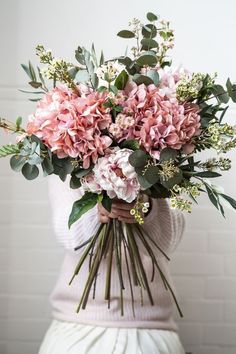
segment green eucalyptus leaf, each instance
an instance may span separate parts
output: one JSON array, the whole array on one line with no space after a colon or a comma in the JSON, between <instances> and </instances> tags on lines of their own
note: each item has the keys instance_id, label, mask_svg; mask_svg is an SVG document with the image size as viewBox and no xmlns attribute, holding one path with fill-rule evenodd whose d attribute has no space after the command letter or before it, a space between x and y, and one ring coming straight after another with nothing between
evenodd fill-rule
<instances>
[{"instance_id":1,"label":"green eucalyptus leaf","mask_svg":"<svg viewBox=\"0 0 236 354\"><path fill-rule=\"evenodd\" d=\"M129 157L129 163L134 167L143 167L147 164L148 160L148 155L142 150L135 150Z\"/></svg>"},{"instance_id":2,"label":"green eucalyptus leaf","mask_svg":"<svg viewBox=\"0 0 236 354\"><path fill-rule=\"evenodd\" d=\"M50 158L48 157L46 157L42 162L42 167L45 175L49 175L53 173L54 171L53 163L52 162Z\"/></svg>"},{"instance_id":3,"label":"green eucalyptus leaf","mask_svg":"<svg viewBox=\"0 0 236 354\"><path fill-rule=\"evenodd\" d=\"M75 189L77 189L81 187L81 183L80 178L78 178L74 175L72 175L70 181L70 188Z\"/></svg>"},{"instance_id":4,"label":"green eucalyptus leaf","mask_svg":"<svg viewBox=\"0 0 236 354\"><path fill-rule=\"evenodd\" d=\"M127 83L129 76L127 72L125 71L127 70L122 70L118 76L117 77L115 81L115 83L114 83L117 88L117 89L122 90L124 89Z\"/></svg>"},{"instance_id":5,"label":"green eucalyptus leaf","mask_svg":"<svg viewBox=\"0 0 236 354\"><path fill-rule=\"evenodd\" d=\"M144 38L152 38L156 37L157 33L157 30L155 25L151 24L146 24L148 25L143 26L142 30L142 34Z\"/></svg>"},{"instance_id":6,"label":"green eucalyptus leaf","mask_svg":"<svg viewBox=\"0 0 236 354\"><path fill-rule=\"evenodd\" d=\"M74 172L74 174L77 178L81 178L87 175L91 170L91 168L87 169L79 169Z\"/></svg>"},{"instance_id":7,"label":"green eucalyptus leaf","mask_svg":"<svg viewBox=\"0 0 236 354\"><path fill-rule=\"evenodd\" d=\"M16 172L22 171L21 170L23 166L26 162L26 158L24 156L18 155L13 155L10 160L10 165L13 171L14 170Z\"/></svg>"},{"instance_id":8,"label":"green eucalyptus leaf","mask_svg":"<svg viewBox=\"0 0 236 354\"><path fill-rule=\"evenodd\" d=\"M7 145L1 146L0 149L0 158L3 157L5 157L9 155L13 155L14 153L14 155L20 152L20 150L18 144L9 144Z\"/></svg>"},{"instance_id":9,"label":"green eucalyptus leaf","mask_svg":"<svg viewBox=\"0 0 236 354\"><path fill-rule=\"evenodd\" d=\"M69 228L84 214L89 210L94 207L97 203L98 198L98 194L88 192L84 194L82 198L75 202L74 202L71 213L69 217L69 221L68 224Z\"/></svg>"},{"instance_id":10,"label":"green eucalyptus leaf","mask_svg":"<svg viewBox=\"0 0 236 354\"><path fill-rule=\"evenodd\" d=\"M166 148L165 148L161 151L160 156L160 162L172 160L175 160L177 156L177 151L178 150L174 149L168 147Z\"/></svg>"},{"instance_id":11,"label":"green eucalyptus leaf","mask_svg":"<svg viewBox=\"0 0 236 354\"><path fill-rule=\"evenodd\" d=\"M160 169L156 166L149 166L146 171L144 175L145 179L151 184L153 185L159 181L160 180L160 176L159 173Z\"/></svg>"},{"instance_id":12,"label":"green eucalyptus leaf","mask_svg":"<svg viewBox=\"0 0 236 354\"><path fill-rule=\"evenodd\" d=\"M129 67L132 63L131 57L130 59L128 56L122 56L124 57L119 57L118 60L119 62L127 67Z\"/></svg>"},{"instance_id":13,"label":"green eucalyptus leaf","mask_svg":"<svg viewBox=\"0 0 236 354\"><path fill-rule=\"evenodd\" d=\"M146 16L149 21L152 22L158 20L158 17L154 14L152 12L148 12Z\"/></svg>"},{"instance_id":14,"label":"green eucalyptus leaf","mask_svg":"<svg viewBox=\"0 0 236 354\"><path fill-rule=\"evenodd\" d=\"M101 53L99 62L99 66L103 65L104 63L104 54L102 50Z\"/></svg>"},{"instance_id":15,"label":"green eucalyptus leaf","mask_svg":"<svg viewBox=\"0 0 236 354\"><path fill-rule=\"evenodd\" d=\"M137 74L136 73L133 77L133 80L137 85L144 84L147 86L154 83L153 80L149 77L145 75Z\"/></svg>"},{"instance_id":16,"label":"green eucalyptus leaf","mask_svg":"<svg viewBox=\"0 0 236 354\"><path fill-rule=\"evenodd\" d=\"M182 171L180 170L179 169L179 173L177 173L174 177L167 179L163 176L160 177L160 182L165 188L170 189L174 187L174 185L178 184L182 181L183 177Z\"/></svg>"},{"instance_id":17,"label":"green eucalyptus leaf","mask_svg":"<svg viewBox=\"0 0 236 354\"><path fill-rule=\"evenodd\" d=\"M146 176L140 175L138 175L138 180L141 187L141 189L145 190L151 187L152 185L152 183L148 182L145 177Z\"/></svg>"},{"instance_id":18,"label":"green eucalyptus leaf","mask_svg":"<svg viewBox=\"0 0 236 354\"><path fill-rule=\"evenodd\" d=\"M132 31L128 30L123 30L119 32L118 31L117 36L118 36L122 38L134 38L135 36L135 35Z\"/></svg>"},{"instance_id":19,"label":"green eucalyptus leaf","mask_svg":"<svg viewBox=\"0 0 236 354\"><path fill-rule=\"evenodd\" d=\"M30 165L29 163L25 163L21 170L24 177L28 180L32 180L38 177L39 173L39 170L37 166L35 165Z\"/></svg>"},{"instance_id":20,"label":"green eucalyptus leaf","mask_svg":"<svg viewBox=\"0 0 236 354\"><path fill-rule=\"evenodd\" d=\"M157 64L157 60L158 61L156 56L154 55L148 54L145 54L141 55L138 59L137 57L136 62L139 66L143 67L144 66L155 66Z\"/></svg>"},{"instance_id":21,"label":"green eucalyptus leaf","mask_svg":"<svg viewBox=\"0 0 236 354\"><path fill-rule=\"evenodd\" d=\"M157 71L153 70L149 70L146 74L150 79L152 79L153 82L157 87L159 83L159 75Z\"/></svg>"},{"instance_id":22,"label":"green eucalyptus leaf","mask_svg":"<svg viewBox=\"0 0 236 354\"><path fill-rule=\"evenodd\" d=\"M153 48L158 48L159 46L157 42L158 41L153 40L155 39L149 38L143 38L141 41L142 46L142 50L149 50Z\"/></svg>"}]
</instances>

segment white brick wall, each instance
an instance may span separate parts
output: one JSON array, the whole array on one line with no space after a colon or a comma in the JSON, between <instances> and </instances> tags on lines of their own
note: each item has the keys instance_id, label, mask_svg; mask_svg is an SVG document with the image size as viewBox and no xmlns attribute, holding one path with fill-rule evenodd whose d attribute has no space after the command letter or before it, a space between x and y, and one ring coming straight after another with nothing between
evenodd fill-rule
<instances>
[{"instance_id":1,"label":"white brick wall","mask_svg":"<svg viewBox=\"0 0 236 354\"><path fill-rule=\"evenodd\" d=\"M12 119L19 115L27 116L34 109L34 105L26 100L25 96L16 90L25 87L26 78L19 65L30 57L34 63L33 47L39 42L55 50L56 55L66 55L72 60L74 50L77 44L88 45L94 40L98 48L104 47L105 52L115 56L126 49L124 41L114 38L115 33L124 26L132 16L140 17L146 11L156 11L172 21L176 31L175 63L183 63L191 69L197 71L221 72L221 80L229 76L236 80L235 63L235 35L236 31L235 14L236 6L234 0L228 0L223 3L218 0L199 1L183 0L168 2L161 0L157 3L150 0L139 4L136 0L102 1L90 3L79 0L72 0L68 2L19 0L0 1L0 41L1 45L0 66L0 113ZM47 183L42 178L33 182L27 182L19 175L10 171L7 160L1 160L0 165L0 334L0 354L35 354L51 319L48 297L55 283L63 254L56 242L50 224L50 213L47 196ZM187 215L187 230L183 240L171 262L171 266L185 319L178 319L181 337L187 350L195 354L236 354L236 220L234 212L228 212L226 221L221 218L205 199L200 207L196 208L192 215ZM236 197L236 190L234 179L236 168L235 154L231 153L235 167L224 177L223 184L227 191ZM11 136L5 137L1 133L0 144L7 142ZM231 110L230 118L235 121L236 110Z\"/></svg>"}]
</instances>

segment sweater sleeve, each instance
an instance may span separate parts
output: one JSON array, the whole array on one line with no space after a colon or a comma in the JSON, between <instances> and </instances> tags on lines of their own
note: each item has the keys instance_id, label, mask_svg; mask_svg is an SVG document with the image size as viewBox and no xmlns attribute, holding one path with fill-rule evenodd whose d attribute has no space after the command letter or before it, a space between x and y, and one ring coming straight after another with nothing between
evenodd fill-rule
<instances>
[{"instance_id":1,"label":"sweater sleeve","mask_svg":"<svg viewBox=\"0 0 236 354\"><path fill-rule=\"evenodd\" d=\"M69 216L74 202L82 197L83 193L80 188L78 189L72 189L70 188L68 180L64 182L61 181L58 176L53 175L48 177L49 183L49 198L51 206L52 212L52 221L54 229L55 234L58 241L65 249L74 251L74 248L81 244L90 238L96 231L99 224L97 210L96 206L83 215L79 220L72 225L69 230L68 224ZM78 252L83 251L85 247L82 247Z\"/></svg>"},{"instance_id":2,"label":"sweater sleeve","mask_svg":"<svg viewBox=\"0 0 236 354\"><path fill-rule=\"evenodd\" d=\"M179 210L171 209L169 203L167 199L152 199L152 209L145 219L145 221L142 227L144 232L150 236L158 245L165 253L171 253L175 250L179 243L182 237L185 226L185 221L183 213Z\"/></svg>"}]
</instances>

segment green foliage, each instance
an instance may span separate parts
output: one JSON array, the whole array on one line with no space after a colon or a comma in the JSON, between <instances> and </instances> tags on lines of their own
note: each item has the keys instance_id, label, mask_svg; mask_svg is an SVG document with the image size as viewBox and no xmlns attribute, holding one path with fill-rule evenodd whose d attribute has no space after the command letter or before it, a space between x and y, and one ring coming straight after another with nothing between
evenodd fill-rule
<instances>
[{"instance_id":1,"label":"green foliage","mask_svg":"<svg viewBox=\"0 0 236 354\"><path fill-rule=\"evenodd\" d=\"M160 178L160 182L164 187L168 189L172 189L175 185L180 183L181 181L182 183L183 175L182 171L183 170L179 169L179 172L174 175L175 176L167 179L166 180L165 176L161 176Z\"/></svg>"},{"instance_id":2,"label":"green foliage","mask_svg":"<svg viewBox=\"0 0 236 354\"><path fill-rule=\"evenodd\" d=\"M157 59L156 55L152 54L142 54L138 59L137 57L136 62L140 67L147 66L155 66L157 63Z\"/></svg>"},{"instance_id":3,"label":"green foliage","mask_svg":"<svg viewBox=\"0 0 236 354\"><path fill-rule=\"evenodd\" d=\"M105 191L103 194L103 197L101 202L104 208L109 212L111 211L112 204L112 200L109 197Z\"/></svg>"},{"instance_id":4,"label":"green foliage","mask_svg":"<svg viewBox=\"0 0 236 354\"><path fill-rule=\"evenodd\" d=\"M129 163L134 167L138 167L136 168L143 167L147 164L148 160L148 155L142 150L135 150L129 157Z\"/></svg>"},{"instance_id":5,"label":"green foliage","mask_svg":"<svg viewBox=\"0 0 236 354\"><path fill-rule=\"evenodd\" d=\"M160 162L168 161L171 160L175 160L177 156L177 151L178 150L174 149L168 147L166 148L165 148L161 151L160 156Z\"/></svg>"},{"instance_id":6,"label":"green foliage","mask_svg":"<svg viewBox=\"0 0 236 354\"><path fill-rule=\"evenodd\" d=\"M137 140L126 140L121 143L121 148L125 148L129 149L134 150L134 151L139 149L140 147L140 146Z\"/></svg>"},{"instance_id":7,"label":"green foliage","mask_svg":"<svg viewBox=\"0 0 236 354\"><path fill-rule=\"evenodd\" d=\"M117 36L122 37L120 38L125 38L129 39L130 38L134 38L135 36L135 35L132 31L126 30L121 30L123 31L119 31L117 34Z\"/></svg>"},{"instance_id":8,"label":"green foliage","mask_svg":"<svg viewBox=\"0 0 236 354\"><path fill-rule=\"evenodd\" d=\"M129 77L126 71L127 70L122 70L118 76L117 77L114 84L115 84L116 88L120 90L123 90L125 87L127 83Z\"/></svg>"},{"instance_id":9,"label":"green foliage","mask_svg":"<svg viewBox=\"0 0 236 354\"><path fill-rule=\"evenodd\" d=\"M142 84L149 85L154 83L152 79L153 78L151 78L148 76L139 74L135 74L133 77L133 81L138 85Z\"/></svg>"},{"instance_id":10,"label":"green foliage","mask_svg":"<svg viewBox=\"0 0 236 354\"><path fill-rule=\"evenodd\" d=\"M69 220L68 224L69 228L84 214L96 205L98 201L98 194L88 192L84 194L82 198L75 202L74 202L70 216L69 215Z\"/></svg>"},{"instance_id":11,"label":"green foliage","mask_svg":"<svg viewBox=\"0 0 236 354\"><path fill-rule=\"evenodd\" d=\"M148 12L146 16L149 21L152 22L158 20L158 17L154 14L152 12Z\"/></svg>"},{"instance_id":12,"label":"green foliage","mask_svg":"<svg viewBox=\"0 0 236 354\"><path fill-rule=\"evenodd\" d=\"M0 147L0 158L5 157L11 155L18 154L20 150L19 145L17 144L10 144Z\"/></svg>"},{"instance_id":13,"label":"green foliage","mask_svg":"<svg viewBox=\"0 0 236 354\"><path fill-rule=\"evenodd\" d=\"M153 165L149 166L148 167L145 172L144 176L147 181L152 185L156 184L155 183L159 182L160 178L159 172L160 170L158 166L151 166Z\"/></svg>"},{"instance_id":14,"label":"green foliage","mask_svg":"<svg viewBox=\"0 0 236 354\"><path fill-rule=\"evenodd\" d=\"M151 79L156 86L158 86L159 82L159 75L157 71L153 70L149 70L146 75Z\"/></svg>"},{"instance_id":15,"label":"green foliage","mask_svg":"<svg viewBox=\"0 0 236 354\"><path fill-rule=\"evenodd\" d=\"M39 173L39 170L37 166L36 165L32 165L28 163L25 163L24 166L23 166L21 171L24 177L28 180L32 180L38 177Z\"/></svg>"},{"instance_id":16,"label":"green foliage","mask_svg":"<svg viewBox=\"0 0 236 354\"><path fill-rule=\"evenodd\" d=\"M157 29L155 25L153 24L149 24L145 25L142 29L142 34L144 38L149 38L147 39L151 38L151 39L156 37L157 33Z\"/></svg>"}]
</instances>

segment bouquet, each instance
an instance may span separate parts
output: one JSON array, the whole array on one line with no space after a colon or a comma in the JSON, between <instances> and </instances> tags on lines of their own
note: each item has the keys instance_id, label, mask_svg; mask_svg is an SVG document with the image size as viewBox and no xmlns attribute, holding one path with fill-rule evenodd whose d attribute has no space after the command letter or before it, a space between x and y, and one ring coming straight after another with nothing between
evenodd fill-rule
<instances>
[{"instance_id":1,"label":"bouquet","mask_svg":"<svg viewBox=\"0 0 236 354\"><path fill-rule=\"evenodd\" d=\"M197 202L197 197L202 193L206 193L213 204L224 217L224 205L228 204L236 210L236 201L208 180L221 176L221 171L230 170L231 162L224 154L236 147L236 127L223 122L230 98L236 104L236 86L228 78L225 88L217 82L217 75L172 68L171 60L168 54L174 43L174 34L168 23L149 11L146 16L148 21L144 25L137 19L130 21L128 29L119 31L118 37L132 40L132 48L122 56L106 60L102 51L98 58L94 46L89 50L79 46L75 52L75 64L54 57L51 50L47 50L41 45L36 46L36 53L42 66L35 68L31 63L21 66L30 78L29 85L34 88L32 101L37 101L37 109L28 118L26 128L22 128L22 118L18 117L15 124L1 118L0 125L4 130L17 134L16 143L0 147L0 157L11 156L10 161L11 168L30 180L37 178L41 166L44 176L55 174L64 182L69 174L71 189L83 189L83 196L74 203L68 222L69 227L99 202L110 212L113 200L117 198L135 205L130 212L137 222L133 224L127 224L116 219L100 225L96 233L84 243L74 249L85 247L70 282L78 275L85 260L89 257L89 272L77 310L85 309L92 286L96 287L96 280L101 262L105 258L107 268L105 290L105 299L110 307L110 284L115 261L120 283L120 308L123 315L123 290L122 263L126 264L132 297L132 286L137 286L147 291L151 305L153 301L146 272L143 265L137 242L137 236L151 258L153 269L152 282L155 268L159 272L164 285L171 293L181 315L182 314L173 291L160 267L152 248L157 248L162 255L169 259L154 240L140 228L148 211L150 198L169 198L171 207L190 212L192 203ZM206 160L196 159L197 153L211 148L212 158Z\"/></svg>"}]
</instances>

